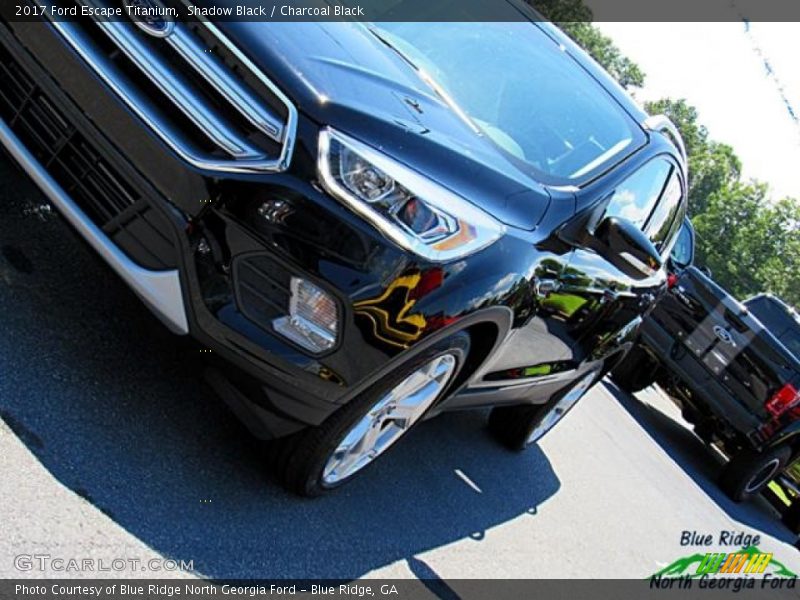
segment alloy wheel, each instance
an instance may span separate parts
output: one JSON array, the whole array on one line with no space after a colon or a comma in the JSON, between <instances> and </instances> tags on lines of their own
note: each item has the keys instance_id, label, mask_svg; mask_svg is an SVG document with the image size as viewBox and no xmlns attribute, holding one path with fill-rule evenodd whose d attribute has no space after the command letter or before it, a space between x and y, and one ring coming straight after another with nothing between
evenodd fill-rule
<instances>
[{"instance_id":1,"label":"alloy wheel","mask_svg":"<svg viewBox=\"0 0 800 600\"><path fill-rule=\"evenodd\" d=\"M360 420L354 424L330 456L323 470L322 477L323 484L332 486L361 470L390 447L417 422L447 387L457 367L457 358L452 354L444 354L433 359L415 371L377 401Z\"/></svg>"},{"instance_id":2,"label":"alloy wheel","mask_svg":"<svg viewBox=\"0 0 800 600\"><path fill-rule=\"evenodd\" d=\"M559 422L562 418L578 401L588 390L593 385L597 378L598 370L593 370L582 378L562 396L558 400L542 418L533 429L529 435L526 444L529 445L534 443L543 436Z\"/></svg>"}]
</instances>

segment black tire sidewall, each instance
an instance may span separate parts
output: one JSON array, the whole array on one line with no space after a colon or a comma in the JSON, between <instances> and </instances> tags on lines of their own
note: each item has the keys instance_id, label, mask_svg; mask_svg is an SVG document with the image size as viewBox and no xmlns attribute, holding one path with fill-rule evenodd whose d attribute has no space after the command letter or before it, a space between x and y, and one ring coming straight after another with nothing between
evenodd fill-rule
<instances>
[{"instance_id":1,"label":"black tire sidewall","mask_svg":"<svg viewBox=\"0 0 800 600\"><path fill-rule=\"evenodd\" d=\"M556 393L544 404L506 407L497 407L492 410L489 419L489 427L495 437L508 448L515 451L521 451L541 440L576 406L585 395L602 377L604 370L602 366L597 366L585 371ZM571 406L565 412L557 422L534 442L528 442L529 438L534 429L541 421L555 406L562 397L567 394L586 376L594 371L594 380L581 397Z\"/></svg>"},{"instance_id":2,"label":"black tire sidewall","mask_svg":"<svg viewBox=\"0 0 800 600\"><path fill-rule=\"evenodd\" d=\"M603 371L602 365L589 369L577 378L568 386L563 390L558 393L544 405L540 409L537 414L535 419L528 425L526 438L523 442L523 448L526 448L536 443L542 439L559 424L586 395L602 377ZM569 406L557 421L535 441L527 441L534 429L565 395L569 394L582 380L593 373L593 379L590 384L579 398Z\"/></svg>"},{"instance_id":3,"label":"black tire sidewall","mask_svg":"<svg viewBox=\"0 0 800 600\"><path fill-rule=\"evenodd\" d=\"M720 479L720 485L724 492L735 502L742 502L758 495L771 480L785 469L792 455L791 449L787 446L779 446L759 452L752 450L744 450L733 457L723 469ZM750 491L746 490L754 478L760 475L767 465L776 459L780 462L773 476L757 489Z\"/></svg>"},{"instance_id":4,"label":"black tire sidewall","mask_svg":"<svg viewBox=\"0 0 800 600\"><path fill-rule=\"evenodd\" d=\"M647 352L638 346L634 346L620 362L612 370L610 374L612 381L621 389L630 394L638 392L648 387L654 383L656 378L655 373L657 366L647 353Z\"/></svg>"}]
</instances>

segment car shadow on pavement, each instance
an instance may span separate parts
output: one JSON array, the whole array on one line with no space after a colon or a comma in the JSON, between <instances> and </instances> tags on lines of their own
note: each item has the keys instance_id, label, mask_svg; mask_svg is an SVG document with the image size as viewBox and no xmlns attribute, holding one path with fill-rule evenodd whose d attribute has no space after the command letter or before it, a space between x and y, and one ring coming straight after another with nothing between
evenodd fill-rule
<instances>
[{"instance_id":1,"label":"car shadow on pavement","mask_svg":"<svg viewBox=\"0 0 800 600\"><path fill-rule=\"evenodd\" d=\"M107 514L117 524L168 558L193 562L195 571L210 578L353 578L399 560L408 561L421 552L467 538L478 544L488 529L518 517L535 518L536 507L559 490L560 482L538 446L520 455L505 451L487 436L484 413L449 414L422 424L359 480L326 497L309 501L286 494L264 471L257 444L202 381L203 358L193 342L171 336L110 271L91 255L58 218L44 218L29 209L41 200L29 182L11 172L0 157L0 239L5 250L0 259L0 415L53 477ZM31 514L30 519L46 519L46 515Z\"/></svg>"},{"instance_id":2,"label":"car shadow on pavement","mask_svg":"<svg viewBox=\"0 0 800 600\"><path fill-rule=\"evenodd\" d=\"M798 537L780 523L778 514L765 499L759 497L749 502L738 504L730 500L719 488L716 481L725 460L703 443L692 431L659 410L618 388L608 380L604 380L603 385L648 434L692 479L727 515L749 528L772 536L794 546Z\"/></svg>"}]
</instances>

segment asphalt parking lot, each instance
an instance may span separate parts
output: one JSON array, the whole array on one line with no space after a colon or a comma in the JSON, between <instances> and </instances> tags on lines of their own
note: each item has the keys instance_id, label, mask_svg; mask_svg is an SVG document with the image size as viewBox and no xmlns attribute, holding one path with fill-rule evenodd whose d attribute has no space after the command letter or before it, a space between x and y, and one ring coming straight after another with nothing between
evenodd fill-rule
<instances>
[{"instance_id":1,"label":"asphalt parking lot","mask_svg":"<svg viewBox=\"0 0 800 600\"><path fill-rule=\"evenodd\" d=\"M667 399L654 388L633 399L606 382L596 386L562 425L537 446L518 456L502 449L486 436L483 413L449 414L422 425L362 479L330 496L309 502L284 493L262 468L258 447L202 382L202 356L190 341L172 336L42 203L40 193L0 155L0 511L0 577L63 575L52 571L18 571L14 556L41 553L68 558L163 557L193 562L194 574L217 578L346 578L387 576L431 578L643 578L696 549L680 547L680 535L686 529L715 535L729 529L761 536L760 548L800 573L800 559L791 534L764 500L740 507L726 500L713 484L720 463L681 422ZM125 571L111 575L154 576L148 572Z\"/></svg>"}]
</instances>

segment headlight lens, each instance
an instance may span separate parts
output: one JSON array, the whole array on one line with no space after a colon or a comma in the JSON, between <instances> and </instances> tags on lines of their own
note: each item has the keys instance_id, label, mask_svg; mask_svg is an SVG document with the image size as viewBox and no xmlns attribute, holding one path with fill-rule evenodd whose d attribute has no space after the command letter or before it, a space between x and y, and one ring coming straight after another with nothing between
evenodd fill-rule
<instances>
[{"instance_id":1,"label":"headlight lens","mask_svg":"<svg viewBox=\"0 0 800 600\"><path fill-rule=\"evenodd\" d=\"M328 192L373 224L387 237L402 247L433 261L446 261L464 257L489 245L503 234L505 228L501 224L465 199L369 146L329 128L321 131L318 167L322 183Z\"/></svg>"}]
</instances>

